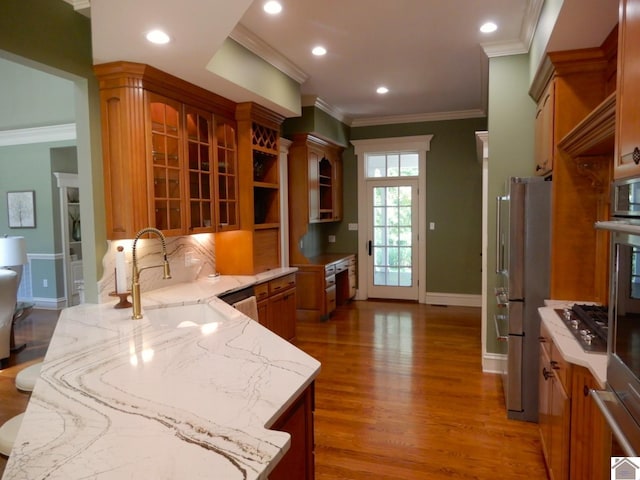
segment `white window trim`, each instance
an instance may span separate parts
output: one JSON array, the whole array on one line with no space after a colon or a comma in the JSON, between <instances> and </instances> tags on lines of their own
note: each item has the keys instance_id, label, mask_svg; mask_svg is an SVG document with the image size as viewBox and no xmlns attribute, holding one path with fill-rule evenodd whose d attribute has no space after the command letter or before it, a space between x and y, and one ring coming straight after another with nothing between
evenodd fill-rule
<instances>
[{"instance_id":1,"label":"white window trim","mask_svg":"<svg viewBox=\"0 0 640 480\"><path fill-rule=\"evenodd\" d=\"M426 303L426 251L424 247L426 240L426 154L430 149L430 145L433 135L423 135L421 136L393 137L376 139L352 140L357 161L358 189L358 289L356 299L363 300L368 299L367 272L368 262L364 259L368 256L367 247L367 233L369 229L366 207L367 203L366 192L366 155L375 153L417 151L419 155L420 172L418 178L419 189L418 232L419 237L418 260L419 290L418 299L419 303Z\"/></svg>"}]
</instances>

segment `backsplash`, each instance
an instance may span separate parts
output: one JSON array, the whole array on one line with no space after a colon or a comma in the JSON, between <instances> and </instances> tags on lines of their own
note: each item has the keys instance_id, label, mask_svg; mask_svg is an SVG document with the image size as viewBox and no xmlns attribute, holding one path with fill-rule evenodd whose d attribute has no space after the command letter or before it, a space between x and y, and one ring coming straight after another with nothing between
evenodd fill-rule
<instances>
[{"instance_id":1,"label":"backsplash","mask_svg":"<svg viewBox=\"0 0 640 480\"><path fill-rule=\"evenodd\" d=\"M158 289L179 283L188 282L212 274L216 274L215 261L215 236L211 234L199 234L179 237L167 237L166 244L172 279L162 280L163 268L146 269L140 273L140 283L142 292ZM112 302L116 299L108 294L115 291L115 254L118 246L123 246L126 258L127 270L127 281L130 285L132 270L132 253L133 239L125 240L109 241L107 252L103 259L104 275L98 283L98 294L100 303ZM136 245L136 253L139 269L153 265L162 265L162 250L160 241L156 236L149 239L139 239Z\"/></svg>"}]
</instances>

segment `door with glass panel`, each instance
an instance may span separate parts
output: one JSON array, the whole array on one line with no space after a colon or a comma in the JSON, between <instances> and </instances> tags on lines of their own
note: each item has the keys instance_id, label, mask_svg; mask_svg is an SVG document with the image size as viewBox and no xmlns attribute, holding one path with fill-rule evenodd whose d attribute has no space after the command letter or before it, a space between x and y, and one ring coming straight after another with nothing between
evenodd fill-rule
<instances>
[{"instance_id":1,"label":"door with glass panel","mask_svg":"<svg viewBox=\"0 0 640 480\"><path fill-rule=\"evenodd\" d=\"M418 300L418 264L417 259L418 237L417 218L418 180L406 178L371 180L367 181L369 205L368 210L370 215L368 224L370 228L368 246L368 291L369 297L378 298Z\"/></svg>"}]
</instances>

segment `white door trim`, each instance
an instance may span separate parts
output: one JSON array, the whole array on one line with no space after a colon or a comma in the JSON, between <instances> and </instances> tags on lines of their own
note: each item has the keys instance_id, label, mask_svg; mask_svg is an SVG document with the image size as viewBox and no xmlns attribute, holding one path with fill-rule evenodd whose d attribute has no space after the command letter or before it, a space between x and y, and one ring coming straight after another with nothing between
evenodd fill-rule
<instances>
[{"instance_id":1,"label":"white door trim","mask_svg":"<svg viewBox=\"0 0 640 480\"><path fill-rule=\"evenodd\" d=\"M367 232L369 231L367 206L367 190L365 182L365 155L369 153L377 153L391 151L418 151L420 167L418 200L419 204L418 217L418 262L419 294L418 301L426 304L426 227L427 223L426 214L426 154L430 149L430 142L434 135L422 135L420 136L394 137L374 139L352 140L357 162L358 188L358 287L356 299L365 300L369 297L367 285L368 272L367 267L368 262L364 260L368 255L367 244Z\"/></svg>"}]
</instances>

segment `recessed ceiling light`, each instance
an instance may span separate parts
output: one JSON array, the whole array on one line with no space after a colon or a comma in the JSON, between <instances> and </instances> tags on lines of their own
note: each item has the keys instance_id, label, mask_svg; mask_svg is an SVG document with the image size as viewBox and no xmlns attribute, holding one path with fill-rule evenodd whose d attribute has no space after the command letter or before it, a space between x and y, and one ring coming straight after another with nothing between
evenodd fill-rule
<instances>
[{"instance_id":1,"label":"recessed ceiling light","mask_svg":"<svg viewBox=\"0 0 640 480\"><path fill-rule=\"evenodd\" d=\"M384 94L388 93L389 89L388 88L384 86L381 86L377 88L376 92L379 94Z\"/></svg>"},{"instance_id":2,"label":"recessed ceiling light","mask_svg":"<svg viewBox=\"0 0 640 480\"><path fill-rule=\"evenodd\" d=\"M491 33L497 30L497 28L498 28L496 24L492 22L487 22L480 27L480 31L483 33Z\"/></svg>"},{"instance_id":3,"label":"recessed ceiling light","mask_svg":"<svg viewBox=\"0 0 640 480\"><path fill-rule=\"evenodd\" d=\"M322 56L326 54L327 52L326 48L325 48L322 46L315 46L312 50L312 54L316 56Z\"/></svg>"},{"instance_id":4,"label":"recessed ceiling light","mask_svg":"<svg viewBox=\"0 0 640 480\"><path fill-rule=\"evenodd\" d=\"M280 13L282 10L282 6L279 2L274 0L270 0L263 5L263 10L267 13L273 15Z\"/></svg>"},{"instance_id":5,"label":"recessed ceiling light","mask_svg":"<svg viewBox=\"0 0 640 480\"><path fill-rule=\"evenodd\" d=\"M164 44L169 43L170 39L169 35L164 32L160 30L152 30L146 34L147 40L153 43L158 44Z\"/></svg>"}]
</instances>

